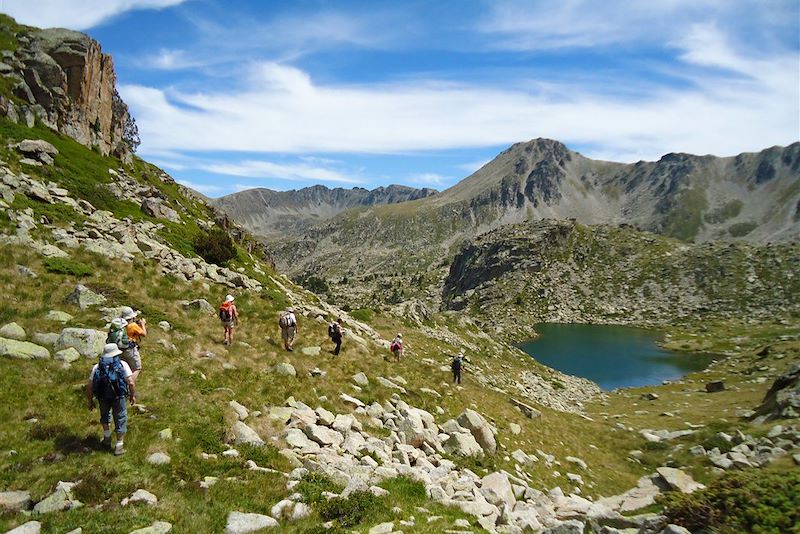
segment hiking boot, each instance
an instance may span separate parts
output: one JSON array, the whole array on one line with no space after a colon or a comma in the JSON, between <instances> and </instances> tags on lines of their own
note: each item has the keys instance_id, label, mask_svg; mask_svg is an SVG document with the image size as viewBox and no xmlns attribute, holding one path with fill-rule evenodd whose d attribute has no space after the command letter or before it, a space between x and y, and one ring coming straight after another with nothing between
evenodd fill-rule
<instances>
[{"instance_id":1,"label":"hiking boot","mask_svg":"<svg viewBox=\"0 0 800 534\"><path fill-rule=\"evenodd\" d=\"M286 350L290 352L293 352L293 348L292 347L288 347Z\"/></svg>"},{"instance_id":2,"label":"hiking boot","mask_svg":"<svg viewBox=\"0 0 800 534\"><path fill-rule=\"evenodd\" d=\"M114 453L112 453L116 456L120 456L126 454L127 451L123 448L125 447L119 447L114 449Z\"/></svg>"},{"instance_id":3,"label":"hiking boot","mask_svg":"<svg viewBox=\"0 0 800 534\"><path fill-rule=\"evenodd\" d=\"M109 435L108 437L104 437L101 442L101 445L105 448L110 448L111 446L111 438Z\"/></svg>"}]
</instances>

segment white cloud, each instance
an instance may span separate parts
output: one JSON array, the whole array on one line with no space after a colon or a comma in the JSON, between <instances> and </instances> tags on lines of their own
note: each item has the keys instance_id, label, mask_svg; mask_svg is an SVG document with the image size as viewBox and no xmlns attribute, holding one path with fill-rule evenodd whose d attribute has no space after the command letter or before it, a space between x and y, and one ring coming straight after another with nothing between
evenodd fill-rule
<instances>
[{"instance_id":1,"label":"white cloud","mask_svg":"<svg viewBox=\"0 0 800 534\"><path fill-rule=\"evenodd\" d=\"M41 27L63 27L76 30L84 30L95 26L115 16L128 11L143 9L159 9L177 5L187 0L4 0L2 5L5 12L13 17L20 23Z\"/></svg>"},{"instance_id":2,"label":"white cloud","mask_svg":"<svg viewBox=\"0 0 800 534\"><path fill-rule=\"evenodd\" d=\"M146 55L140 59L136 60L136 63L139 67L160 70L179 70L198 67L203 65L203 62L190 58L186 51L174 49L160 49L157 53Z\"/></svg>"},{"instance_id":3,"label":"white cloud","mask_svg":"<svg viewBox=\"0 0 800 534\"><path fill-rule=\"evenodd\" d=\"M274 179L297 181L308 180L312 181L360 184L361 180L356 179L334 170L305 164L285 164L256 160L248 160L240 162L226 163L221 162L205 164L201 168L210 173L253 178Z\"/></svg>"},{"instance_id":4,"label":"white cloud","mask_svg":"<svg viewBox=\"0 0 800 534\"><path fill-rule=\"evenodd\" d=\"M444 185L449 185L457 181L450 177L435 173L416 173L418 174L413 174L407 177L405 183L426 187L439 188Z\"/></svg>"},{"instance_id":5,"label":"white cloud","mask_svg":"<svg viewBox=\"0 0 800 534\"><path fill-rule=\"evenodd\" d=\"M430 80L364 85L316 84L306 71L280 64L264 63L253 66L246 88L214 92L167 91L134 85L121 86L121 92L136 116L143 139L142 152L217 150L280 153L379 153L491 146L511 143L540 136L596 147L597 153L617 152L635 159L653 159L670 150L724 155L797 141L799 126L797 53L793 51L753 60L732 49L722 34L694 26L684 39L675 41L684 62L680 74L686 81L683 87L652 89L634 94L627 92L614 96L592 84L590 80L554 82L544 87L540 84L491 86ZM247 175L280 174L273 169L238 165L224 170Z\"/></svg>"},{"instance_id":6,"label":"white cloud","mask_svg":"<svg viewBox=\"0 0 800 534\"><path fill-rule=\"evenodd\" d=\"M205 195L210 196L224 192L224 188L215 185L198 183L187 180L180 179L176 181L183 185L201 193Z\"/></svg>"},{"instance_id":7,"label":"white cloud","mask_svg":"<svg viewBox=\"0 0 800 534\"><path fill-rule=\"evenodd\" d=\"M472 174L491 161L492 160L486 159L487 160L482 160L464 163L455 166L456 168Z\"/></svg>"}]
</instances>

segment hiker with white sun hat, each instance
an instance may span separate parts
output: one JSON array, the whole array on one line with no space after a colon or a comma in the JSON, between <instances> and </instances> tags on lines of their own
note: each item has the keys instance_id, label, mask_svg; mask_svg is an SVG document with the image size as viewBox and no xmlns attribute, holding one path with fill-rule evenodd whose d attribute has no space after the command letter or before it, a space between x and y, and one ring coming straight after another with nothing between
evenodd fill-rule
<instances>
[{"instance_id":1,"label":"hiker with white sun hat","mask_svg":"<svg viewBox=\"0 0 800 534\"><path fill-rule=\"evenodd\" d=\"M124 349L120 359L127 362L130 367L133 374L133 381L136 381L142 369L142 361L140 351L140 345L143 337L147 336L146 318L139 316L140 312L128 306L122 306L120 314L120 318L126 322L125 330L128 338L128 347Z\"/></svg>"},{"instance_id":2,"label":"hiker with white sun hat","mask_svg":"<svg viewBox=\"0 0 800 534\"><path fill-rule=\"evenodd\" d=\"M238 324L239 320L238 312L236 307L234 304L234 298L232 295L228 294L220 305L219 312L219 317L223 325L224 331L224 337L223 344L230 345L233 343L233 332L234 326Z\"/></svg>"}]
</instances>

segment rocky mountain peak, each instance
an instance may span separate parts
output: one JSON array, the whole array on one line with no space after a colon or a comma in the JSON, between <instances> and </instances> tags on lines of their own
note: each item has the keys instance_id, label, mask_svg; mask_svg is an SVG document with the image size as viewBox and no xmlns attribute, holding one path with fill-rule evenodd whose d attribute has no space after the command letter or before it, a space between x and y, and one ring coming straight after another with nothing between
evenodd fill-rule
<instances>
[{"instance_id":1,"label":"rocky mountain peak","mask_svg":"<svg viewBox=\"0 0 800 534\"><path fill-rule=\"evenodd\" d=\"M0 112L11 120L32 126L35 119L89 147L97 147L101 153L127 159L138 144L138 134L128 109L116 90L116 76L111 56L102 52L99 42L82 33L60 28L38 30L28 29L16 31L4 26L1 30L18 43L16 49L3 51L0 74L11 82L11 94L0 96Z\"/></svg>"}]
</instances>

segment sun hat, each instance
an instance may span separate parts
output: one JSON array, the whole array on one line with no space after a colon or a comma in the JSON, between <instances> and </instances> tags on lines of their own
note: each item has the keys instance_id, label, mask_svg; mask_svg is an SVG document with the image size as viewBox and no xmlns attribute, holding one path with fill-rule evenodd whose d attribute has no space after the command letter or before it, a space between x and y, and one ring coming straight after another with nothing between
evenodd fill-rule
<instances>
[{"instance_id":1,"label":"sun hat","mask_svg":"<svg viewBox=\"0 0 800 534\"><path fill-rule=\"evenodd\" d=\"M295 311L293 307L288 307L286 311L289 313L294 313L294 311Z\"/></svg>"},{"instance_id":2,"label":"sun hat","mask_svg":"<svg viewBox=\"0 0 800 534\"><path fill-rule=\"evenodd\" d=\"M126 327L127 321L121 317L119 317L111 320L111 325L119 329Z\"/></svg>"},{"instance_id":3,"label":"sun hat","mask_svg":"<svg viewBox=\"0 0 800 534\"><path fill-rule=\"evenodd\" d=\"M225 298L225 302L232 302L234 301L234 297L232 295L228 294Z\"/></svg>"},{"instance_id":4,"label":"sun hat","mask_svg":"<svg viewBox=\"0 0 800 534\"><path fill-rule=\"evenodd\" d=\"M398 333L396 337L401 338L402 338L402 333Z\"/></svg>"},{"instance_id":5,"label":"sun hat","mask_svg":"<svg viewBox=\"0 0 800 534\"><path fill-rule=\"evenodd\" d=\"M133 319L138 316L139 312L128 306L122 307L120 317L123 319L128 320Z\"/></svg>"},{"instance_id":6,"label":"sun hat","mask_svg":"<svg viewBox=\"0 0 800 534\"><path fill-rule=\"evenodd\" d=\"M108 357L113 357L122 354L122 352L115 343L109 343L105 345L101 357L107 358Z\"/></svg>"}]
</instances>

